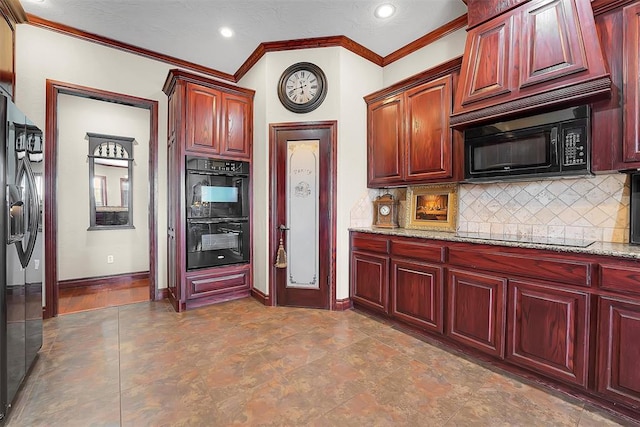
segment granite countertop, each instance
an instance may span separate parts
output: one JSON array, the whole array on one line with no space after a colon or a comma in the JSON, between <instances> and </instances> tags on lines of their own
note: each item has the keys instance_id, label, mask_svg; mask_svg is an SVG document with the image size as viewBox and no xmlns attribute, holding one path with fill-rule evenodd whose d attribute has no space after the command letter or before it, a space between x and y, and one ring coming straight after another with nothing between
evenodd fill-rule
<instances>
[{"instance_id":1,"label":"granite countertop","mask_svg":"<svg viewBox=\"0 0 640 427\"><path fill-rule=\"evenodd\" d=\"M640 246L618 243L598 242L569 239L539 238L508 236L496 236L480 233L464 232L460 233L400 228L392 229L369 227L351 227L350 231L394 236L413 237L438 240L484 244L513 247L549 250L560 252L610 256L634 259L640 259Z\"/></svg>"}]
</instances>

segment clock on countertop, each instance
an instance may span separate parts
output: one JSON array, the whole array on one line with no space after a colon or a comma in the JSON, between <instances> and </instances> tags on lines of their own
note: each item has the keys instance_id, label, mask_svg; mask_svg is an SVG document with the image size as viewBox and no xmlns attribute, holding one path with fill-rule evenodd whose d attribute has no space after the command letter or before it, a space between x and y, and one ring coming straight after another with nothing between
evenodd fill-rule
<instances>
[{"instance_id":1,"label":"clock on countertop","mask_svg":"<svg viewBox=\"0 0 640 427\"><path fill-rule=\"evenodd\" d=\"M328 87L326 77L324 73L317 65L307 62L300 62L290 66L283 72L278 85L278 95L280 100L284 107L293 112L298 113L306 113L314 110L319 107L326 97Z\"/></svg>"},{"instance_id":2,"label":"clock on countertop","mask_svg":"<svg viewBox=\"0 0 640 427\"><path fill-rule=\"evenodd\" d=\"M373 227L392 228L398 228L398 203L391 194L386 194L376 198L373 202Z\"/></svg>"}]
</instances>

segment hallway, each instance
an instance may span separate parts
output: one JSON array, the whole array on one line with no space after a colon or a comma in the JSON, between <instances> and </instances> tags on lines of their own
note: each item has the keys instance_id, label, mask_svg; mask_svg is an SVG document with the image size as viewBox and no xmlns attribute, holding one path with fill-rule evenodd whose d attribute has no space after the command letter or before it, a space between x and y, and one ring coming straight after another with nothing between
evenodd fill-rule
<instances>
[{"instance_id":1,"label":"hallway","mask_svg":"<svg viewBox=\"0 0 640 427\"><path fill-rule=\"evenodd\" d=\"M8 426L192 426L263 425L286 426L438 426L477 425L596 426L619 425L613 420L584 402L556 395L471 362L411 336L356 311L334 312L278 307L266 307L251 299L243 299L175 314L167 302L147 302L66 315L45 321L44 347L8 421Z\"/></svg>"}]
</instances>

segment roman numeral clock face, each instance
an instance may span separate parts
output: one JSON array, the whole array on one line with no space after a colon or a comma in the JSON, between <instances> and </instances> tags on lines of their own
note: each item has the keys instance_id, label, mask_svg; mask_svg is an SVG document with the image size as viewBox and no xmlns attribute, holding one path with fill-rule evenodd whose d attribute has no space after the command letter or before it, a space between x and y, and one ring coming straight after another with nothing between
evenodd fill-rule
<instances>
[{"instance_id":1,"label":"roman numeral clock face","mask_svg":"<svg viewBox=\"0 0 640 427\"><path fill-rule=\"evenodd\" d=\"M283 106L291 111L298 113L305 113L318 108L325 98L327 91L327 85L326 78L321 69L314 64L310 63L297 63L286 69L282 75L278 87L278 95Z\"/></svg>"}]
</instances>

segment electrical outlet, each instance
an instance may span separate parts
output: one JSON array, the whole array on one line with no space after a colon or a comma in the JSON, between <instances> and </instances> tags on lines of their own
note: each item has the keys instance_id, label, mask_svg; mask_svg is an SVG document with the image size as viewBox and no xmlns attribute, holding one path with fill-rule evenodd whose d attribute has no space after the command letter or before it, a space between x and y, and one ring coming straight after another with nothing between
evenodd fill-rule
<instances>
[{"instance_id":1,"label":"electrical outlet","mask_svg":"<svg viewBox=\"0 0 640 427\"><path fill-rule=\"evenodd\" d=\"M107 262L108 264L112 264L114 262L114 258L113 255L108 255L107 258Z\"/></svg>"},{"instance_id":2,"label":"electrical outlet","mask_svg":"<svg viewBox=\"0 0 640 427\"><path fill-rule=\"evenodd\" d=\"M40 265L40 261L39 259L35 259L34 262L34 269L37 270L38 270Z\"/></svg>"}]
</instances>

